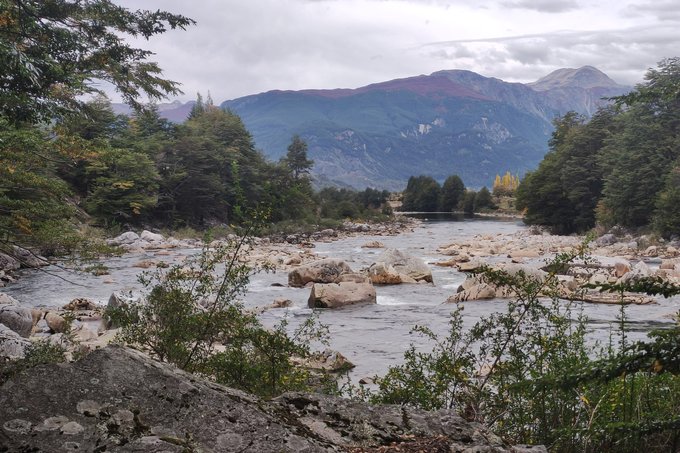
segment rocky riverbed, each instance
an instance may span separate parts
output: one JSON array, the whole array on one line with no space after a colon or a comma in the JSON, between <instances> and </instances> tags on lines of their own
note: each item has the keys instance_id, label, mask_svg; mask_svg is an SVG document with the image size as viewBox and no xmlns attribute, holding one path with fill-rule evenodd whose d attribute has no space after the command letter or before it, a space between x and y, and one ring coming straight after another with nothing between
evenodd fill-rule
<instances>
[{"instance_id":1,"label":"rocky riverbed","mask_svg":"<svg viewBox=\"0 0 680 453\"><path fill-rule=\"evenodd\" d=\"M424 324L441 333L445 331L452 302L466 304L465 324L469 326L482 316L504 308L504 298L511 296L501 288L484 287L464 272L482 264L541 273L540 267L554 254L573 250L581 245L584 238L552 236L523 226L516 221L465 220L416 223L406 221L390 225L348 224L344 231L326 230L311 234L258 239L248 248L247 264L272 268L273 272L254 275L244 302L248 308L257 311L264 323L272 325L286 317L293 329L316 311L320 321L329 326L332 347L342 352L356 365L354 376L358 378L384 373L390 364L398 363L409 343L421 341L408 333L414 325ZM115 333L101 326L101 311L114 292L120 297L139 298L141 289L136 277L140 272L173 264L181 264L205 245L197 240L177 240L149 232L128 232L111 241L127 250L123 256L105 262L107 273L103 275L73 274L54 267L45 268L49 273L30 271L5 290L16 302L1 305L5 318L19 319L21 332L5 343L11 351L21 350L21 346L40 338L62 343L67 325L71 327L79 348L96 349L108 343ZM610 234L591 242L590 251L595 259L593 267L575 267L562 278L566 297L574 294L575 285L585 282L613 282L638 276L655 275L676 283L678 276L678 245L672 243L649 245L646 239ZM627 307L633 337L642 336L650 329L670 324L679 304L677 299L661 300L631 294L625 302L653 304ZM616 300L593 296L581 299L602 303L583 305L595 340L605 340L619 313ZM323 278L309 277L298 282L292 275L299 275L313 263L331 259L341 263L331 270L322 267ZM410 260L414 263L408 271L402 265ZM341 309L321 310L316 308L345 306Z\"/></svg>"}]
</instances>

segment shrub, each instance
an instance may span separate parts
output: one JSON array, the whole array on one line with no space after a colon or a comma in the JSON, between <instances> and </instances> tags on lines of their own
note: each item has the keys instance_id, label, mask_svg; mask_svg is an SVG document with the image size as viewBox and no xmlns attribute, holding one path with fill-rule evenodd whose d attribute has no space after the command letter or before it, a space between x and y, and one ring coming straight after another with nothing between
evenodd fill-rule
<instances>
[{"instance_id":1,"label":"shrub","mask_svg":"<svg viewBox=\"0 0 680 453\"><path fill-rule=\"evenodd\" d=\"M448 334L442 338L423 327L415 328L434 342L432 352L418 352L413 346L406 352L404 364L390 368L385 377L378 380L379 389L367 397L372 401L405 404L428 409L453 408L467 418L482 422L511 443L544 444L554 452L651 452L676 451L680 443L680 341L680 327L666 332L651 334L651 341L627 344L625 310L622 306L618 348L613 343L605 348L585 345L586 321L573 303L559 299L559 284L554 271L541 280L519 271L513 275L485 268L481 278L492 284L506 287L515 297L508 302L507 310L481 319L467 332L462 331L461 308L453 311ZM648 280L625 286L603 285L602 290L622 292L631 290L668 296L680 294L680 288L655 280ZM548 269L558 270L581 253L559 256L549 264ZM354 394L367 394L365 389Z\"/></svg>"},{"instance_id":2,"label":"shrub","mask_svg":"<svg viewBox=\"0 0 680 453\"><path fill-rule=\"evenodd\" d=\"M247 234L226 242L224 246L213 249L206 248L183 265L176 265L139 277L148 289L145 301L110 310L108 316L122 328L117 338L120 342L142 348L161 361L170 362L185 370L213 377L221 383L266 397L274 396L286 390L302 390L312 385L313 377L309 372L294 367L290 361L291 356L306 357L310 354L310 342L321 335L322 331L313 317L291 336L287 332L285 320L271 330L262 326L255 314L245 309L239 299L245 292L251 273L257 270L242 263L247 262L245 250L251 239Z\"/></svg>"}]
</instances>

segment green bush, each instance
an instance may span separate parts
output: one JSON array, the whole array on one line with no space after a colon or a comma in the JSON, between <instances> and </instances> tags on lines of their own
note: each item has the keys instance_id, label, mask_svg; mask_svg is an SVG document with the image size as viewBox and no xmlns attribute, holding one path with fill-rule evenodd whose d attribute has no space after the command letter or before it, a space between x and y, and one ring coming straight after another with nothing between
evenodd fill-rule
<instances>
[{"instance_id":1,"label":"green bush","mask_svg":"<svg viewBox=\"0 0 680 453\"><path fill-rule=\"evenodd\" d=\"M653 334L651 341L628 344L626 340L626 324L624 307L618 332L620 342L603 348L585 344L586 321L576 304L559 299L559 283L554 272L542 280L520 272L513 274L485 269L481 278L492 284L506 287L515 297L508 302L507 310L482 318L468 332L462 329L461 307L453 311L448 334L442 337L421 326L415 330L430 339L434 345L430 352L420 352L413 346L406 352L404 364L390 368L386 376L378 380L378 389L368 396L366 389L354 392L374 402L404 404L428 409L453 408L467 418L484 423L510 443L544 444L553 452L652 452L677 451L680 441L680 328ZM616 291L632 290L667 296L680 294L680 288L657 281L644 281L625 288L604 284L603 290ZM578 256L574 254L558 256L550 265L549 269L559 269Z\"/></svg>"},{"instance_id":2,"label":"green bush","mask_svg":"<svg viewBox=\"0 0 680 453\"><path fill-rule=\"evenodd\" d=\"M183 265L177 265L142 275L141 280L149 290L143 302L126 305L109 311L107 315L122 328L117 339L123 343L141 348L160 360L174 364L183 369L212 377L221 383L266 397L274 396L288 390L308 389L316 379L308 371L291 365L291 357L306 358L310 353L310 343L319 337L323 331L312 318L292 335L288 334L285 320L272 329L265 328L253 313L245 309L239 299L245 292L251 273L255 270L242 263L246 262L244 250L250 239L246 236L240 236L215 249L206 249Z\"/></svg>"}]
</instances>

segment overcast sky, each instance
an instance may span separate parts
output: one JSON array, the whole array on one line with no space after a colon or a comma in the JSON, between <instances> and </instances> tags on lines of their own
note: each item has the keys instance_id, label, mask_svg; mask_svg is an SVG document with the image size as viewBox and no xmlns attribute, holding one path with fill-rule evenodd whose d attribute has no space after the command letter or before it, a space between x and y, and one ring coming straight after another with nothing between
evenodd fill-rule
<instances>
[{"instance_id":1,"label":"overcast sky","mask_svg":"<svg viewBox=\"0 0 680 453\"><path fill-rule=\"evenodd\" d=\"M680 3L676 0L631 1L619 0L308 0L114 0L120 4L135 9L160 9L192 17L198 23L186 31L174 31L137 44L153 51L167 78L181 82L185 100L194 99L197 91L210 91L215 102L275 89L352 88L391 79L429 73L444 69L465 69L508 81L521 82L533 81L558 68L591 65L602 70L619 83L631 85L641 81L646 70L665 57L677 56L680 51Z\"/></svg>"}]
</instances>

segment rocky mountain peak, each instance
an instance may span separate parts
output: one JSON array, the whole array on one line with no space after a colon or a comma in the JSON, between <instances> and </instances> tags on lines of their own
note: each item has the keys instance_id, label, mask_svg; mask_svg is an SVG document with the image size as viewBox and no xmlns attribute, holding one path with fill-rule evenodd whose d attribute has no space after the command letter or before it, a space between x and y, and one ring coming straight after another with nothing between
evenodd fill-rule
<instances>
[{"instance_id":1,"label":"rocky mountain peak","mask_svg":"<svg viewBox=\"0 0 680 453\"><path fill-rule=\"evenodd\" d=\"M570 68L565 68L559 69L538 80L527 85L537 91L547 91L553 89L574 87L585 89L604 87L609 88L620 88L621 86L601 71L592 66L584 66L576 69Z\"/></svg>"}]
</instances>

